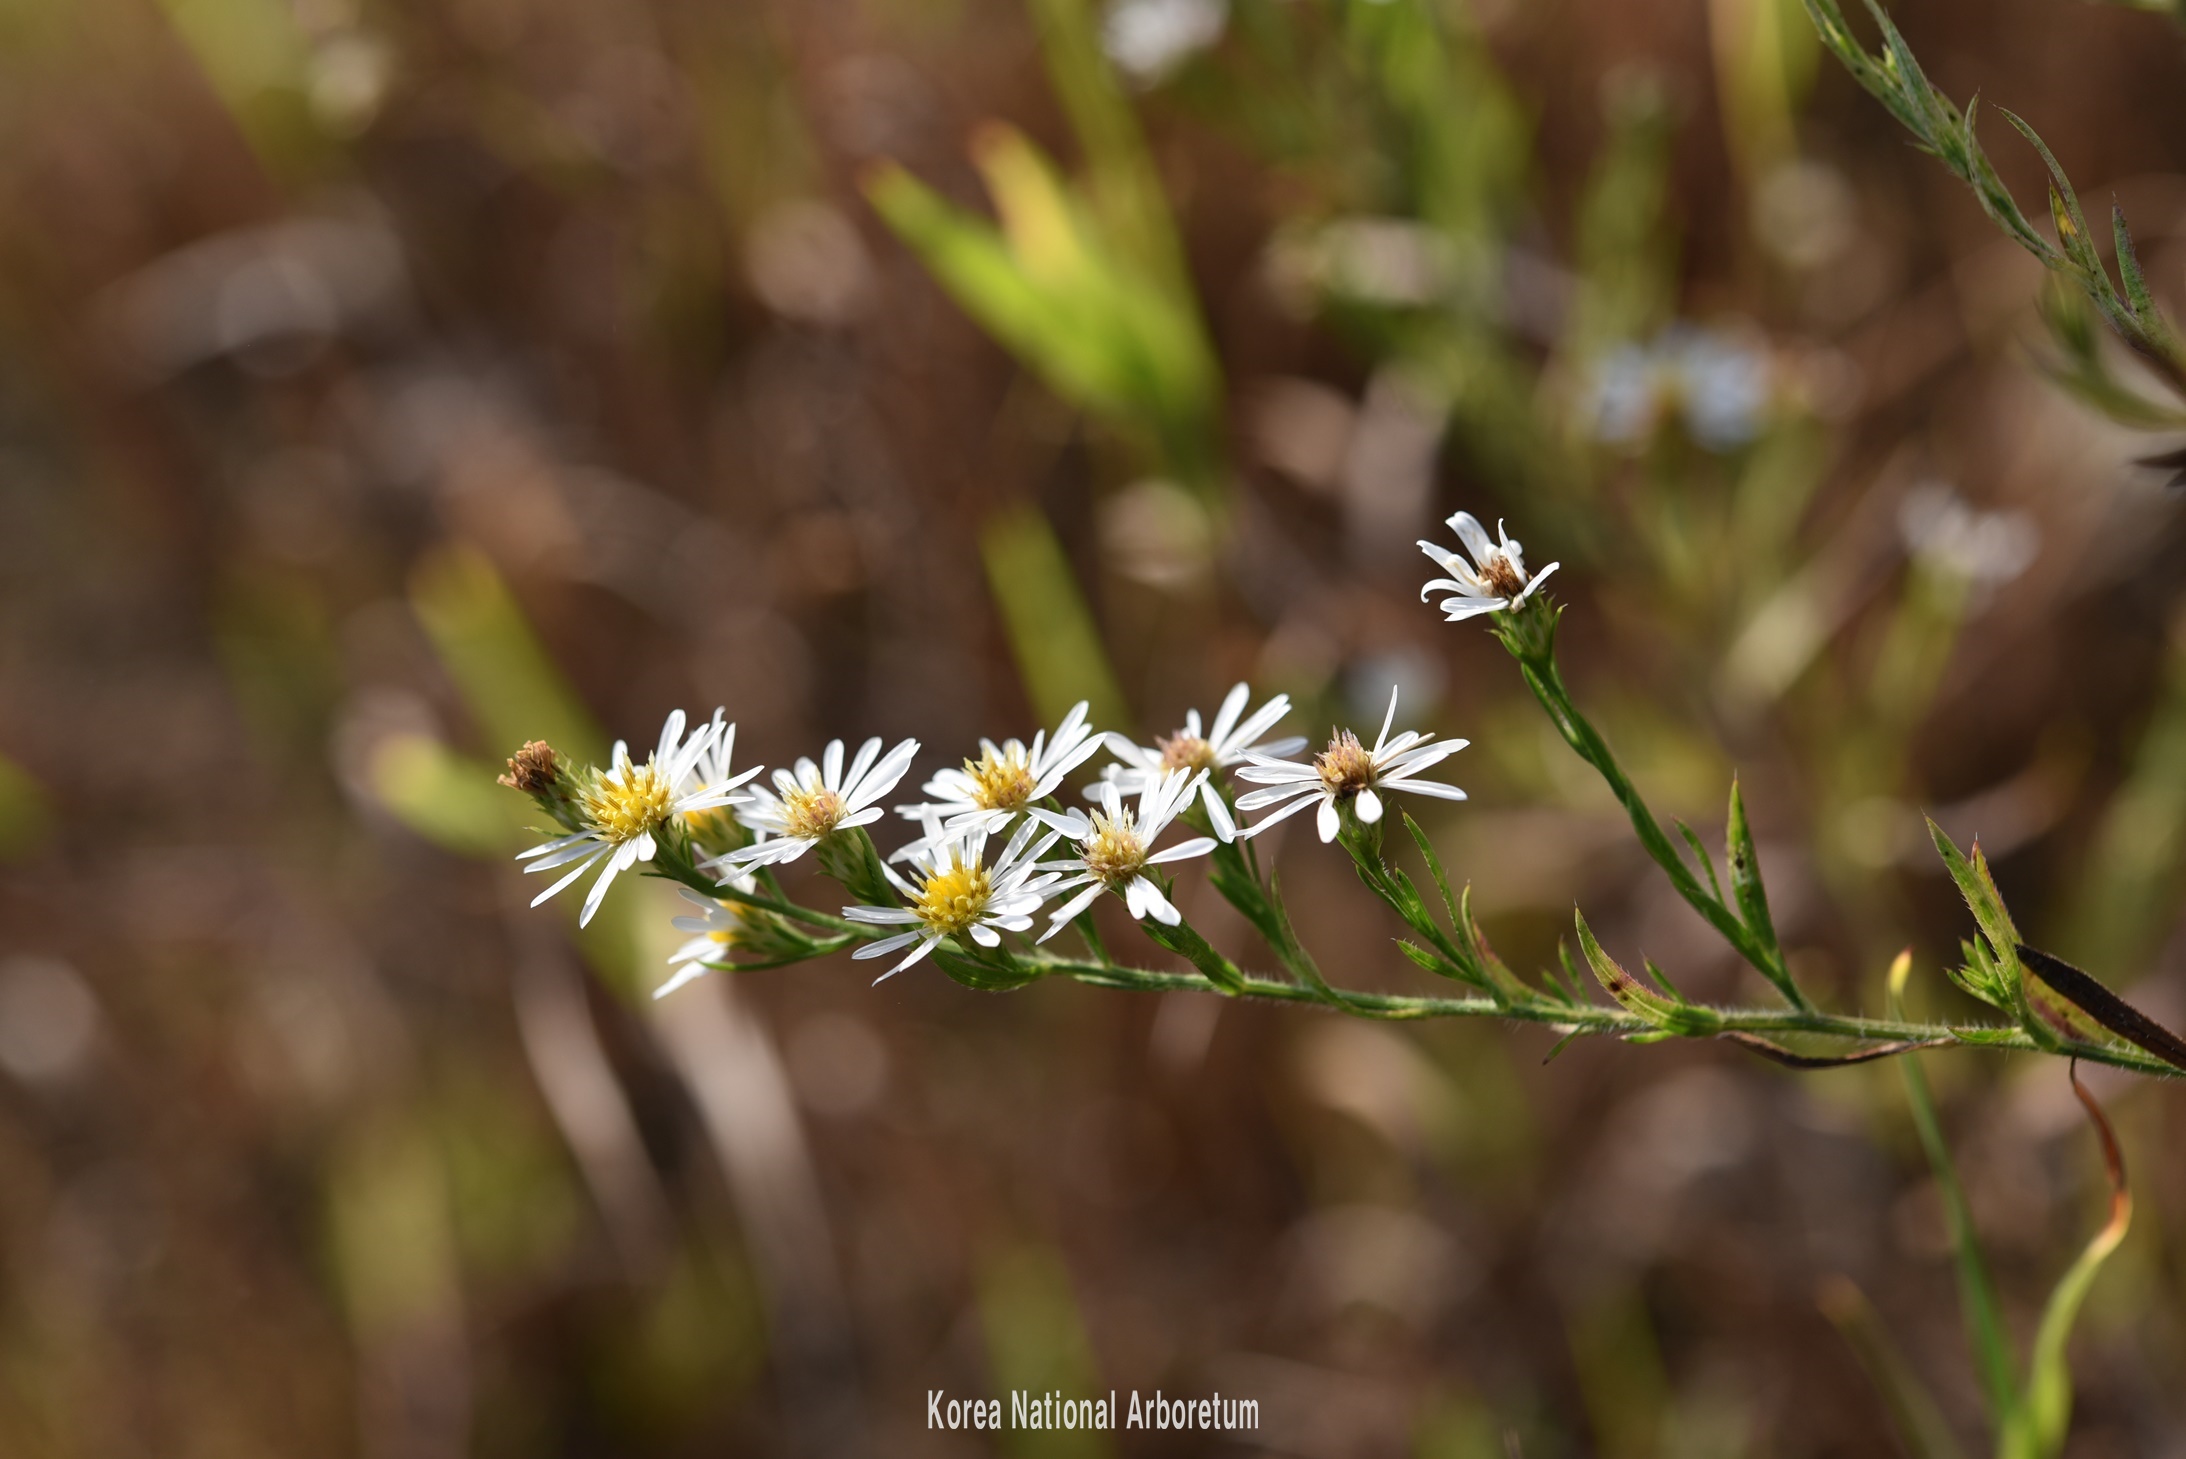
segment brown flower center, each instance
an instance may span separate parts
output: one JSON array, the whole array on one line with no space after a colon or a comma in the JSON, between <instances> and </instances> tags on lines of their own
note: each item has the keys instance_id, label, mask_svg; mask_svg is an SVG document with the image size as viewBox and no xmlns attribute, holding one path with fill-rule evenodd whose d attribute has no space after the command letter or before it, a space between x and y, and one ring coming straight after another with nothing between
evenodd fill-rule
<instances>
[{"instance_id":1,"label":"brown flower center","mask_svg":"<svg viewBox=\"0 0 2186 1459\"><path fill-rule=\"evenodd\" d=\"M528 795L539 796L553 788L557 774L557 754L546 741L532 741L526 743L517 754L508 759L508 772L497 779L499 784L516 789Z\"/></svg>"},{"instance_id":2,"label":"brown flower center","mask_svg":"<svg viewBox=\"0 0 2186 1459\"><path fill-rule=\"evenodd\" d=\"M1162 757L1163 770L1211 770L1216 767L1213 747L1203 738L1180 731L1176 736L1156 738Z\"/></svg>"},{"instance_id":3,"label":"brown flower center","mask_svg":"<svg viewBox=\"0 0 2186 1459\"><path fill-rule=\"evenodd\" d=\"M1513 599L1523 592L1526 585L1524 577L1508 553L1498 549L1490 552L1487 562L1480 569L1481 578L1496 596Z\"/></svg>"}]
</instances>

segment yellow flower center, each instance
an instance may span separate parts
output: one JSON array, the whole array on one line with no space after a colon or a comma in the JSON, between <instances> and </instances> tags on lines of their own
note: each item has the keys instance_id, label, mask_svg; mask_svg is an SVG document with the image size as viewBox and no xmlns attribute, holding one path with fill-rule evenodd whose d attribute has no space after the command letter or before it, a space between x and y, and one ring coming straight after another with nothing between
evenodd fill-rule
<instances>
[{"instance_id":1,"label":"yellow flower center","mask_svg":"<svg viewBox=\"0 0 2186 1459\"><path fill-rule=\"evenodd\" d=\"M581 808L588 823L610 842L619 844L636 839L639 835L659 828L668 819L674 797L667 779L650 759L641 767L622 760L619 778L595 774L583 791Z\"/></svg>"},{"instance_id":2,"label":"yellow flower center","mask_svg":"<svg viewBox=\"0 0 2186 1459\"><path fill-rule=\"evenodd\" d=\"M945 870L937 870L928 877L911 909L930 930L954 936L961 936L967 933L984 911L992 891L991 880L985 867L977 863L966 865L960 852L952 852L951 865Z\"/></svg>"},{"instance_id":3,"label":"yellow flower center","mask_svg":"<svg viewBox=\"0 0 2186 1459\"><path fill-rule=\"evenodd\" d=\"M1135 829L1133 814L1128 807L1120 807L1118 816L1112 819L1104 812L1095 812L1092 819L1094 834L1085 845L1083 858L1088 870L1112 889L1119 887L1141 871L1146 863L1146 850Z\"/></svg>"},{"instance_id":4,"label":"yellow flower center","mask_svg":"<svg viewBox=\"0 0 2186 1459\"><path fill-rule=\"evenodd\" d=\"M1172 737L1156 738L1162 753L1162 769L1167 770L1211 770L1215 768L1215 759L1212 747L1204 738L1181 732Z\"/></svg>"},{"instance_id":5,"label":"yellow flower center","mask_svg":"<svg viewBox=\"0 0 2186 1459\"><path fill-rule=\"evenodd\" d=\"M1337 794L1350 794L1371 786L1374 778L1371 757L1353 732L1344 729L1333 737L1327 750L1316 757L1315 766L1318 774L1326 789Z\"/></svg>"},{"instance_id":6,"label":"yellow flower center","mask_svg":"<svg viewBox=\"0 0 2186 1459\"><path fill-rule=\"evenodd\" d=\"M786 835L806 840L818 840L831 833L843 817L845 808L839 794L822 786L792 789L783 796L783 819Z\"/></svg>"},{"instance_id":7,"label":"yellow flower center","mask_svg":"<svg viewBox=\"0 0 2186 1459\"><path fill-rule=\"evenodd\" d=\"M977 761L965 760L963 768L972 781L972 799L982 810L1016 810L1031 800L1036 785L1024 747L1014 742L1000 749L989 747Z\"/></svg>"}]
</instances>

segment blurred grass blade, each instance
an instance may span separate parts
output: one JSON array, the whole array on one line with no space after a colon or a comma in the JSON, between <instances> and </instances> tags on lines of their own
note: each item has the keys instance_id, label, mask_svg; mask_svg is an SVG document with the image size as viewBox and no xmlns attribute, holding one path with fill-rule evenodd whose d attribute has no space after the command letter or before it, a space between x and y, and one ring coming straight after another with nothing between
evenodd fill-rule
<instances>
[{"instance_id":1,"label":"blurred grass blade","mask_svg":"<svg viewBox=\"0 0 2186 1459\"><path fill-rule=\"evenodd\" d=\"M1066 1267L1054 1250L1027 1242L1009 1246L982 1261L978 1282L978 1305L994 1393L1021 1390L1034 1397L1058 1390L1066 1397L1100 1397L1098 1370ZM1090 1459L1113 1452L1111 1446L1097 1431L1086 1429L1031 1430L1005 1424L1003 1452L1014 1455L1079 1456Z\"/></svg>"},{"instance_id":2,"label":"blurred grass blade","mask_svg":"<svg viewBox=\"0 0 2186 1459\"><path fill-rule=\"evenodd\" d=\"M436 740L423 735L407 734L388 737L375 747L366 775L381 804L411 831L455 854L485 858L505 858L526 843L526 827L539 816L526 800L495 784L496 767L452 752Z\"/></svg>"},{"instance_id":3,"label":"blurred grass blade","mask_svg":"<svg viewBox=\"0 0 2186 1459\"><path fill-rule=\"evenodd\" d=\"M50 797L40 782L6 755L0 753L0 864L25 859L41 847L51 834L55 821Z\"/></svg>"},{"instance_id":4,"label":"blurred grass blade","mask_svg":"<svg viewBox=\"0 0 2186 1459\"><path fill-rule=\"evenodd\" d=\"M2028 975L2028 1003L2068 1035L2099 1043L2107 1032L2177 1067L2186 1071L2186 1041L2126 1002L2086 972L2034 947L2022 944L2015 949Z\"/></svg>"},{"instance_id":5,"label":"blurred grass blade","mask_svg":"<svg viewBox=\"0 0 2186 1459\"><path fill-rule=\"evenodd\" d=\"M1035 0L1031 5L1050 79L1063 105L1088 165L1087 191L1091 206L1118 255L1163 290L1176 303L1189 308L1193 297L1180 244L1158 173L1130 105L1102 51L1093 14L1085 0Z\"/></svg>"},{"instance_id":6,"label":"blurred grass blade","mask_svg":"<svg viewBox=\"0 0 2186 1459\"><path fill-rule=\"evenodd\" d=\"M2016 1421L2020 1399L1997 1295L1975 1232L1969 1208L1941 1132L1932 1094L1917 1055L1907 1056L1900 1065L1915 1128L1942 1195L1946 1223L1953 1250L1963 1314L1990 1413L2000 1433ZM1888 1001L1892 1018L1902 1018L1902 994L1912 964L1909 953L1901 953L1890 968Z\"/></svg>"},{"instance_id":7,"label":"blurred grass blade","mask_svg":"<svg viewBox=\"0 0 2186 1459\"><path fill-rule=\"evenodd\" d=\"M608 741L553 663L493 563L474 549L452 544L424 555L411 578L411 604L472 716L498 753L509 754L528 740L545 739L563 753L596 764L606 759Z\"/></svg>"},{"instance_id":8,"label":"blurred grass blade","mask_svg":"<svg viewBox=\"0 0 2186 1459\"><path fill-rule=\"evenodd\" d=\"M2169 926L2186 869L2186 617L2172 626L2162 693L2133 751L2131 768L2106 808L2090 854L2081 868L2065 920L2069 936L2058 940L2075 949L2089 965L2120 971L2142 967Z\"/></svg>"},{"instance_id":9,"label":"blurred grass blade","mask_svg":"<svg viewBox=\"0 0 2186 1459\"><path fill-rule=\"evenodd\" d=\"M1080 698L1089 701L1093 724L1111 727L1131 724L1128 705L1112 671L1101 636L1064 552L1044 514L1026 502L996 514L981 532L980 548L988 579L1026 693L1043 724L1059 721Z\"/></svg>"},{"instance_id":10,"label":"blurred grass blade","mask_svg":"<svg viewBox=\"0 0 2186 1459\"><path fill-rule=\"evenodd\" d=\"M1882 1395L1911 1459L1963 1459L1963 1454L1928 1389L1906 1361L1862 1291L1850 1279L1838 1275L1825 1280L1818 1294L1818 1305L1843 1336Z\"/></svg>"},{"instance_id":11,"label":"blurred grass blade","mask_svg":"<svg viewBox=\"0 0 2186 1459\"><path fill-rule=\"evenodd\" d=\"M2070 1417L2072 1390L2066 1347L2084 1299L2103 1264L2121 1244L2130 1226L2133 1208L2121 1150L2112 1125L2088 1090L2079 1082L2074 1061L2068 1065L2068 1077L2099 1138L2111 1193L2109 1217L2057 1284L2045 1308L2033 1347L2023 1424L2025 1451L2032 1459L2045 1459L2061 1451Z\"/></svg>"}]
</instances>

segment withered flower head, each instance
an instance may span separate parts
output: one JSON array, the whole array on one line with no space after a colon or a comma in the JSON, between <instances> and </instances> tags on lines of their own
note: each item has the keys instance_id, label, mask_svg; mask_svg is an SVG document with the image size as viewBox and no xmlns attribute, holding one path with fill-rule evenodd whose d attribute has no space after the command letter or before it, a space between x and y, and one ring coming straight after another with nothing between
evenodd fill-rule
<instances>
[{"instance_id":1,"label":"withered flower head","mask_svg":"<svg viewBox=\"0 0 2186 1459\"><path fill-rule=\"evenodd\" d=\"M497 783L535 797L547 794L555 785L559 772L557 756L551 745L544 741L532 741L526 743L508 762L509 771L499 777Z\"/></svg>"}]
</instances>

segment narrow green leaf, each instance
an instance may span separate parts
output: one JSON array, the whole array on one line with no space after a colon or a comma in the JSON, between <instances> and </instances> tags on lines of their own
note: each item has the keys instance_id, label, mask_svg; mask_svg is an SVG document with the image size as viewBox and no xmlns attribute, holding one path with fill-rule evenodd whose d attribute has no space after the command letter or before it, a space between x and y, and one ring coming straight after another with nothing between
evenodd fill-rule
<instances>
[{"instance_id":1,"label":"narrow green leaf","mask_svg":"<svg viewBox=\"0 0 2186 1459\"><path fill-rule=\"evenodd\" d=\"M1244 978L1235 965L1217 951L1187 923L1168 926L1149 916L1139 924L1148 937L1159 945L1185 958L1222 992L1233 995L1243 991Z\"/></svg>"},{"instance_id":2,"label":"narrow green leaf","mask_svg":"<svg viewBox=\"0 0 2186 1459\"><path fill-rule=\"evenodd\" d=\"M1673 823L1694 854L1696 861L1706 873L1711 890L1719 904L1725 901L1724 891L1711 855L1699 837L1683 819L1673 818Z\"/></svg>"},{"instance_id":3,"label":"narrow green leaf","mask_svg":"<svg viewBox=\"0 0 2186 1459\"><path fill-rule=\"evenodd\" d=\"M1770 952L1780 957L1780 951L1768 904L1757 852L1744 806L1739 781L1734 777L1730 795L1726 840L1733 892L1742 920Z\"/></svg>"},{"instance_id":4,"label":"narrow green leaf","mask_svg":"<svg viewBox=\"0 0 2186 1459\"><path fill-rule=\"evenodd\" d=\"M1592 933L1581 912L1575 911L1575 925L1582 951L1601 986L1621 1005L1659 1027L1666 1027L1678 1019L1681 1009L1679 1004L1648 989L1606 954Z\"/></svg>"},{"instance_id":5,"label":"narrow green leaf","mask_svg":"<svg viewBox=\"0 0 2186 1459\"><path fill-rule=\"evenodd\" d=\"M1970 1210L1941 1132L1931 1092L1917 1054L1899 1063L1914 1124L1942 1197L1946 1223L1952 1245L1964 1318L1991 1417L2000 1430L2014 1421L2019 1394L1996 1293L1974 1230ZM1901 957L1901 965L1893 967L1889 1005L1892 1017L1902 1017L1901 994L1910 959ZM1935 831L1940 843L1948 845L1948 838Z\"/></svg>"},{"instance_id":6,"label":"narrow green leaf","mask_svg":"<svg viewBox=\"0 0 2186 1459\"><path fill-rule=\"evenodd\" d=\"M2097 1131L2111 1192L2109 1217L2059 1281L2046 1305L2033 1346L2023 1420L2033 1454L2047 1457L2061 1452L2070 1417L2073 1391L2066 1347L2085 1297L2101 1267L2122 1242L2131 1224L2132 1202L2119 1143L2106 1116L2086 1088L2077 1080L2076 1061L2067 1068L2072 1087Z\"/></svg>"}]
</instances>

